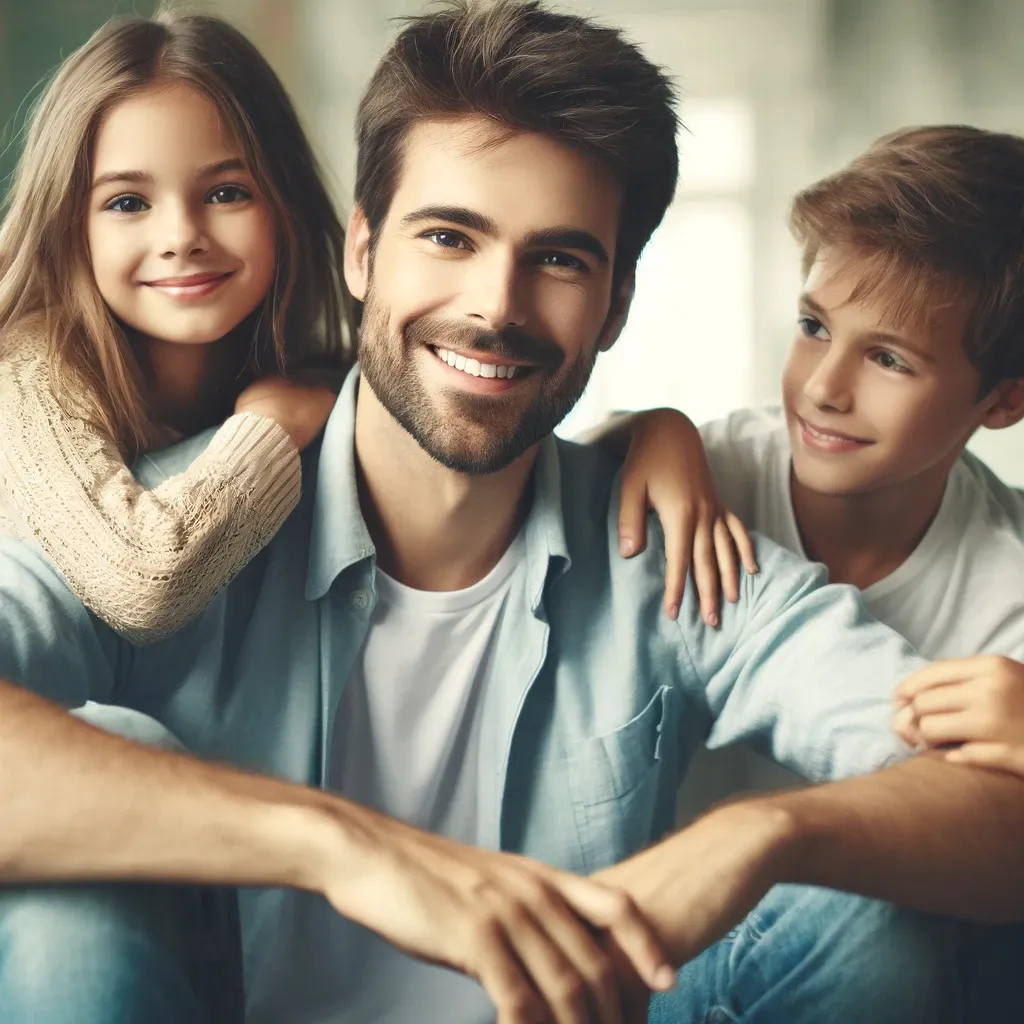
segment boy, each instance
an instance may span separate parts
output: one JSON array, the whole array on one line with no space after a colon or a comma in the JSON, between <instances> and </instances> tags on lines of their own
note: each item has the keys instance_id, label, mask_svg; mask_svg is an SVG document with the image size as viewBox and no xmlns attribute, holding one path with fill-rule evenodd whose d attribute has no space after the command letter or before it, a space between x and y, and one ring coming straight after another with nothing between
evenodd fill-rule
<instances>
[{"instance_id":1,"label":"boy","mask_svg":"<svg viewBox=\"0 0 1024 1024\"><path fill-rule=\"evenodd\" d=\"M783 372L783 408L739 411L699 431L722 503L752 528L829 569L830 579L858 586L871 613L901 633L928 659L944 659L911 677L896 692L896 728L910 743L955 747L948 758L1024 773L1024 515L1024 493L1005 485L964 447L977 428L1004 429L1024 417L1024 139L960 125L905 130L882 138L849 165L796 195L790 223L802 251L805 279L795 336ZM637 421L625 472L620 532L624 547L640 548L648 502L660 510L693 506L694 474L680 470L679 445L692 467L697 434L679 413L658 409ZM741 753L724 770L744 788L780 781ZM664 526L690 533L678 514ZM669 592L665 607L678 605L679 593Z\"/></svg>"}]
</instances>

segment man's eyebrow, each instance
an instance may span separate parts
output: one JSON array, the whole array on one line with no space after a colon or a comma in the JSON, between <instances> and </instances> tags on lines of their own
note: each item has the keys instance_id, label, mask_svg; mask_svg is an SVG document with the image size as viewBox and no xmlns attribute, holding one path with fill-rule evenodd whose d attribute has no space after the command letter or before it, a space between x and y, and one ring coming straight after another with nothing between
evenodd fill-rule
<instances>
[{"instance_id":1,"label":"man's eyebrow","mask_svg":"<svg viewBox=\"0 0 1024 1024\"><path fill-rule=\"evenodd\" d=\"M914 344L901 334L881 329L874 329L862 333L862 337L870 339L880 343L903 349L921 359L930 363L935 363L935 358L929 352ZM800 304L816 315L823 318L828 315L826 310L807 293L803 293L800 297Z\"/></svg>"},{"instance_id":2,"label":"man's eyebrow","mask_svg":"<svg viewBox=\"0 0 1024 1024\"><path fill-rule=\"evenodd\" d=\"M458 225L485 235L493 237L499 233L494 221L482 214L465 207L436 205L419 208L403 216L400 223L402 227L411 227L426 221L443 221Z\"/></svg>"},{"instance_id":3,"label":"man's eyebrow","mask_svg":"<svg viewBox=\"0 0 1024 1024\"><path fill-rule=\"evenodd\" d=\"M154 180L153 176L148 172L137 170L118 170L104 173L96 177L92 183L92 190L114 183L135 184L152 184ZM194 178L198 180L229 171L243 171L247 169L244 161L237 157L232 157L203 166L196 171Z\"/></svg>"},{"instance_id":4,"label":"man's eyebrow","mask_svg":"<svg viewBox=\"0 0 1024 1024\"><path fill-rule=\"evenodd\" d=\"M458 225L493 238L499 233L497 225L491 218L468 208L456 206L427 206L415 210L405 215L400 222L402 227L409 228L427 221L442 221ZM605 247L591 232L567 226L557 226L532 233L526 239L526 245L531 248L548 247L571 249L589 253L605 265L611 260Z\"/></svg>"}]
</instances>

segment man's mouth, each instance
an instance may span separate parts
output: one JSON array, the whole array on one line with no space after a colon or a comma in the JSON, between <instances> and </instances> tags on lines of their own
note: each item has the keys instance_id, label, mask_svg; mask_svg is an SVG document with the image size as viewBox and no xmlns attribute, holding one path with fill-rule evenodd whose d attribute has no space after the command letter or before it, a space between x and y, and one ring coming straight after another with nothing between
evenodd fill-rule
<instances>
[{"instance_id":1,"label":"man's mouth","mask_svg":"<svg viewBox=\"0 0 1024 1024\"><path fill-rule=\"evenodd\" d=\"M472 377L511 379L517 375L521 376L536 368L530 365L503 360L493 356L484 356L483 352L475 356L469 356L441 347L431 346L432 350L438 358L451 367Z\"/></svg>"}]
</instances>

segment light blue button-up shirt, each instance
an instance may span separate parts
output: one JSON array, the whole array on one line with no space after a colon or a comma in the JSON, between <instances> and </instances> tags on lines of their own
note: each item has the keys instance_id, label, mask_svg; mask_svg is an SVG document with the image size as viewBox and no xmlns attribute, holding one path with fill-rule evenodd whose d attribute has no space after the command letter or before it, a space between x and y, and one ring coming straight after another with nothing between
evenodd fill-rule
<instances>
[{"instance_id":1,"label":"light blue button-up shirt","mask_svg":"<svg viewBox=\"0 0 1024 1024\"><path fill-rule=\"evenodd\" d=\"M660 532L652 522L648 550L628 561L617 555L618 468L599 451L550 438L540 444L525 532L526 570L518 573L494 661L494 682L482 698L478 809L482 844L525 853L571 870L588 872L620 860L672 828L675 793L695 748L744 739L811 779L833 779L871 770L907 754L890 728L892 688L921 662L901 637L870 619L853 587L826 585L825 571L760 538L756 543L760 573L743 577L738 604L723 604L720 629L705 627L689 584L677 623L661 613L664 565ZM318 447L305 452L302 502L273 540L191 625L166 642L133 648L83 608L35 546L0 538L0 674L70 707L89 700L135 708L162 722L194 753L316 787L328 778L336 709L366 635L376 596L374 546L361 513L356 485L353 427L358 376L350 375ZM242 909L247 977L267 978L300 921L295 895L278 889L243 892ZM207 434L141 460L136 475L149 486L185 468L209 440Z\"/></svg>"}]
</instances>

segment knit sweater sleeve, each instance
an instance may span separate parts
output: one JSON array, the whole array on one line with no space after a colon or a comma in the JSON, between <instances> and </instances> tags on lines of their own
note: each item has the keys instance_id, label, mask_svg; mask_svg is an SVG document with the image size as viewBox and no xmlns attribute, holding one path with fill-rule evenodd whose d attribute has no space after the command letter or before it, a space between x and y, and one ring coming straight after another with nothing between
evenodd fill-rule
<instances>
[{"instance_id":1,"label":"knit sweater sleeve","mask_svg":"<svg viewBox=\"0 0 1024 1024\"><path fill-rule=\"evenodd\" d=\"M150 490L137 483L112 440L90 424L65 413L53 395L44 357L0 359L0 527L37 542L83 603L131 642L146 643L165 637L190 622L271 538L299 501L301 461L290 436L274 420L251 413L230 417L188 469Z\"/></svg>"}]
</instances>

